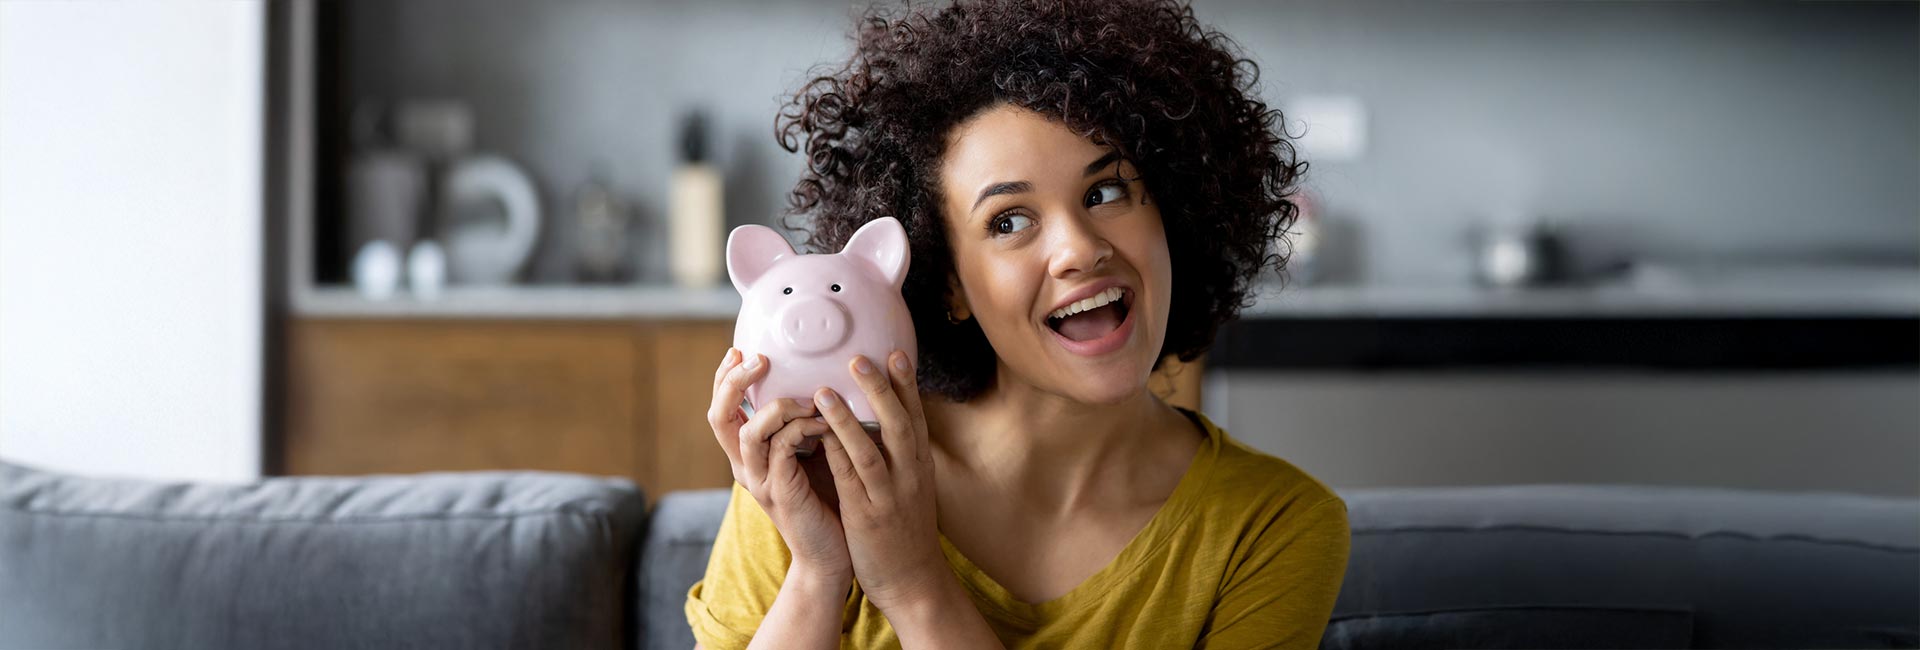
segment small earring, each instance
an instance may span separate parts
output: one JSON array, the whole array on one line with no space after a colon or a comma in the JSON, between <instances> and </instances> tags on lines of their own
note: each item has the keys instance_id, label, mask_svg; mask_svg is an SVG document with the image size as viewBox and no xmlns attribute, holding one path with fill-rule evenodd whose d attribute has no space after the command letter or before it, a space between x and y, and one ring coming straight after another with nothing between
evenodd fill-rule
<instances>
[{"instance_id":1,"label":"small earring","mask_svg":"<svg viewBox=\"0 0 1920 650\"><path fill-rule=\"evenodd\" d=\"M946 317L950 324L954 324L956 325L962 323L964 319L955 319L951 310L946 311Z\"/></svg>"}]
</instances>

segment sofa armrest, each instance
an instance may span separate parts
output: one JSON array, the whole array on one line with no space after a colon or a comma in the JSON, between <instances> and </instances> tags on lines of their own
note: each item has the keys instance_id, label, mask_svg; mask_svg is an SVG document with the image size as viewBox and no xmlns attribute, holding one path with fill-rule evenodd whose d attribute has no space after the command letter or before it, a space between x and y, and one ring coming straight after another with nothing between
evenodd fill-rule
<instances>
[{"instance_id":1,"label":"sofa armrest","mask_svg":"<svg viewBox=\"0 0 1920 650\"><path fill-rule=\"evenodd\" d=\"M397 476L270 478L247 484L224 485L89 478L0 464L0 647L199 647L203 648L500 647L616 648L628 641L625 608L632 556L645 515L644 496L626 480L540 472L476 472Z\"/></svg>"}]
</instances>

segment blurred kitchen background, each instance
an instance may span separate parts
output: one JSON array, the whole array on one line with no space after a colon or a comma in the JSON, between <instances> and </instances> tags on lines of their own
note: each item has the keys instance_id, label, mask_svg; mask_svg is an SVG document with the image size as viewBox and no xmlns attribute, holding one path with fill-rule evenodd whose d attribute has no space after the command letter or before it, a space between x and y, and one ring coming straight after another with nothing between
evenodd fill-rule
<instances>
[{"instance_id":1,"label":"blurred kitchen background","mask_svg":"<svg viewBox=\"0 0 1920 650\"><path fill-rule=\"evenodd\" d=\"M772 117L813 66L843 59L856 6L842 1L443 0L221 3L0 2L0 457L54 468L119 475L238 480L262 476L528 467L630 476L651 492L726 484L729 474L703 422L712 369L729 343L737 298L717 264L726 228L776 221L803 161L776 146ZM1336 487L1518 483L1636 483L1920 495L1920 3L1270 2L1201 0L1198 17L1227 31L1260 66L1263 98L1283 109L1311 164L1290 276L1267 278L1243 321L1227 326L1209 358L1155 378L1155 390L1204 410L1242 440L1297 464Z\"/></svg>"}]
</instances>

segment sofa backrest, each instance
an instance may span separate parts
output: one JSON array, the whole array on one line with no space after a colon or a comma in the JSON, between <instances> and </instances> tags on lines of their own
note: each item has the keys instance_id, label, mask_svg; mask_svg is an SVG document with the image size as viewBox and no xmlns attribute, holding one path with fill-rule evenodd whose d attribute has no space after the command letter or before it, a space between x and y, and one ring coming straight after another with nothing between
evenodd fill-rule
<instances>
[{"instance_id":1,"label":"sofa backrest","mask_svg":"<svg viewBox=\"0 0 1920 650\"><path fill-rule=\"evenodd\" d=\"M645 500L633 485L623 480L538 472L494 472L341 478L275 478L244 485L213 485L75 477L0 462L0 647L173 647L190 648L503 647L622 648L632 643L633 550L645 523Z\"/></svg>"},{"instance_id":2,"label":"sofa backrest","mask_svg":"<svg viewBox=\"0 0 1920 650\"><path fill-rule=\"evenodd\" d=\"M1321 648L1613 648L1920 647L1920 500L1837 494L1778 493L1698 488L1530 485L1526 486L1344 490L1354 541L1345 581ZM667 494L650 528L674 554L670 561L649 561L642 580L653 594L646 603L648 648L692 648L683 613L684 594L701 573L727 502L725 490Z\"/></svg>"},{"instance_id":3,"label":"sofa backrest","mask_svg":"<svg viewBox=\"0 0 1920 650\"><path fill-rule=\"evenodd\" d=\"M692 584L700 580L705 572L714 542L729 500L728 489L669 492L656 505L649 519L642 555L637 619L641 622L642 637L638 646L643 650L690 650L695 644L685 613L686 598Z\"/></svg>"},{"instance_id":4,"label":"sofa backrest","mask_svg":"<svg viewBox=\"0 0 1920 650\"><path fill-rule=\"evenodd\" d=\"M73 477L0 462L0 647L188 647L229 648L444 647L691 648L683 598L703 572L728 501L725 489L667 494L649 515L640 491L624 480L542 472L483 472L337 478L273 478L239 486ZM1510 486L1346 491L1354 552L1322 648L1531 647L1920 647L1920 500L1845 495L1612 486Z\"/></svg>"},{"instance_id":5,"label":"sofa backrest","mask_svg":"<svg viewBox=\"0 0 1920 650\"><path fill-rule=\"evenodd\" d=\"M1920 500L1837 494L1782 493L1681 487L1532 485L1491 487L1353 490L1346 493L1353 533L1352 560L1321 648L1401 647L1422 648L1618 647L1622 648L1913 647L1920 644Z\"/></svg>"}]
</instances>

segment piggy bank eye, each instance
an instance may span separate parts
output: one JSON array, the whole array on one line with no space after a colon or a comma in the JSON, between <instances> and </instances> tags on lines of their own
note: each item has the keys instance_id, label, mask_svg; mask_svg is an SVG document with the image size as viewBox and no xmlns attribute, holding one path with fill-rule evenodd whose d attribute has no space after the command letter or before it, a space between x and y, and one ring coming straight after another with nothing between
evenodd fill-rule
<instances>
[{"instance_id":1,"label":"piggy bank eye","mask_svg":"<svg viewBox=\"0 0 1920 650\"><path fill-rule=\"evenodd\" d=\"M830 288L832 292L841 292L841 286L837 284L833 284Z\"/></svg>"},{"instance_id":2,"label":"piggy bank eye","mask_svg":"<svg viewBox=\"0 0 1920 650\"><path fill-rule=\"evenodd\" d=\"M789 295L793 293L793 289L790 287L788 287L783 289L783 294L787 294Z\"/></svg>"}]
</instances>

